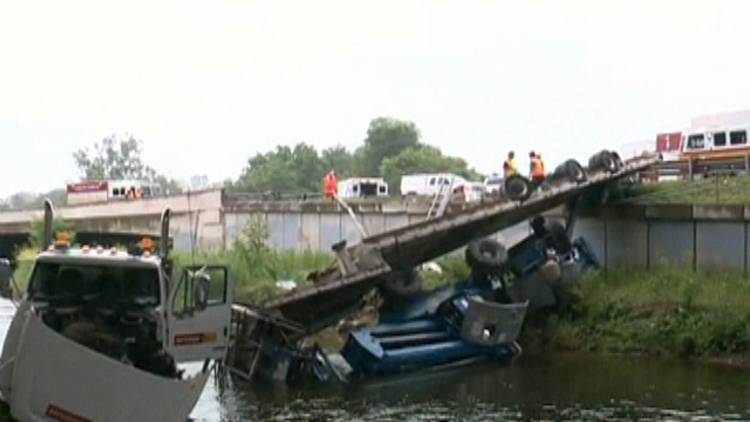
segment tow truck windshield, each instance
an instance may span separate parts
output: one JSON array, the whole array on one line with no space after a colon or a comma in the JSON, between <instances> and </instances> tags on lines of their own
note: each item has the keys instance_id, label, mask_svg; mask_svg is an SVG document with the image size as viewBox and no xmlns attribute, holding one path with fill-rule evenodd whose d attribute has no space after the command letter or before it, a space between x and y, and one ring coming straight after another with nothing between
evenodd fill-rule
<instances>
[{"instance_id":1,"label":"tow truck windshield","mask_svg":"<svg viewBox=\"0 0 750 422\"><path fill-rule=\"evenodd\" d=\"M159 273L157 267L127 265L117 266L110 264L105 265L88 263L38 261L33 271L28 290L29 298L34 301L75 303L84 302L113 303L137 306L153 306L158 304L160 300L160 292Z\"/></svg>"}]
</instances>

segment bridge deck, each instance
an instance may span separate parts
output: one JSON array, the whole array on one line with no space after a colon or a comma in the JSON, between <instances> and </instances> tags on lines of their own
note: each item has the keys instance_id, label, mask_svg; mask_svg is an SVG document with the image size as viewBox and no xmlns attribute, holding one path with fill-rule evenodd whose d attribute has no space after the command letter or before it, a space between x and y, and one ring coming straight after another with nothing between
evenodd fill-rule
<instances>
[{"instance_id":1,"label":"bridge deck","mask_svg":"<svg viewBox=\"0 0 750 422\"><path fill-rule=\"evenodd\" d=\"M505 201L497 200L476 205L459 212L384 232L364 238L361 243L346 247L346 253L353 258L356 269L345 275L340 268L333 266L322 272L311 275L313 285L284 296L273 298L262 305L266 311L297 323L306 328L307 335L332 325L348 314L357 306L363 295L376 286L383 276L395 268L410 268L441 256L465 245L473 240L487 236L568 202L580 196L646 169L654 164L658 159L649 157L629 160L619 172L590 174L588 180L579 184L562 182L535 194L525 202Z\"/></svg>"}]
</instances>

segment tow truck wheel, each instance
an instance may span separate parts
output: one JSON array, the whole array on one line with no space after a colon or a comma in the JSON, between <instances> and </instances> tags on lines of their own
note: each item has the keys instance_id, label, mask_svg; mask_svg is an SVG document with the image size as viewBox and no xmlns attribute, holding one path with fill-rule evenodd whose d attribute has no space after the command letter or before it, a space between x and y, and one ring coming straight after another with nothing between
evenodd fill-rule
<instances>
[{"instance_id":1,"label":"tow truck wheel","mask_svg":"<svg viewBox=\"0 0 750 422\"><path fill-rule=\"evenodd\" d=\"M527 199L531 196L533 190L530 180L523 176L518 174L513 174L504 179L503 186L504 191L509 198L514 201L523 201Z\"/></svg>"},{"instance_id":2,"label":"tow truck wheel","mask_svg":"<svg viewBox=\"0 0 750 422\"><path fill-rule=\"evenodd\" d=\"M385 296L396 298L410 297L422 290L423 280L419 273L413 270L394 270L388 275L380 285L381 291Z\"/></svg>"},{"instance_id":3,"label":"tow truck wheel","mask_svg":"<svg viewBox=\"0 0 750 422\"><path fill-rule=\"evenodd\" d=\"M503 271L507 257L507 252L505 247L498 241L491 239L484 239L472 242L467 245L465 252L465 258L468 265L471 268L473 276L480 278L490 275L498 275Z\"/></svg>"}]
</instances>

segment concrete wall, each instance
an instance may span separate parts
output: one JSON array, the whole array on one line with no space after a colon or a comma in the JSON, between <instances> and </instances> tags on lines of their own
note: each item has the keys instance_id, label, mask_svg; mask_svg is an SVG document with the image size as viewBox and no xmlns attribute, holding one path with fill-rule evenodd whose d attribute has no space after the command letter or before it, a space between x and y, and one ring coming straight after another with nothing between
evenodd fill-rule
<instances>
[{"instance_id":1,"label":"concrete wall","mask_svg":"<svg viewBox=\"0 0 750 422\"><path fill-rule=\"evenodd\" d=\"M704 270L715 268L741 270L750 269L750 209L743 206L623 206L581 214L576 223L573 236L583 236L605 266L649 269L664 263ZM326 209L289 212L269 209L266 213L231 210L224 212L224 240L228 246L252 217L268 222L273 246L285 250L330 250L330 245L342 239L356 241L360 239L358 230L347 213ZM359 211L358 217L368 233L376 233L385 229L391 229L424 219L424 215L412 208L411 212ZM524 223L499 232L496 237L507 245L512 245L529 233L528 224ZM548 218L560 218L559 210L548 213Z\"/></svg>"},{"instance_id":2,"label":"concrete wall","mask_svg":"<svg viewBox=\"0 0 750 422\"><path fill-rule=\"evenodd\" d=\"M273 246L283 250L310 251L330 251L330 246L345 238L350 243L358 242L362 237L357 225L347 213L231 213L227 212L224 216L225 245L229 247L238 234L255 219L265 222L270 231L270 239ZM373 234L425 220L425 214L389 213L368 213L358 215L359 222L368 234ZM529 232L528 224L524 223L501 231L495 237L505 243L514 243L526 236Z\"/></svg>"},{"instance_id":3,"label":"concrete wall","mask_svg":"<svg viewBox=\"0 0 750 422\"><path fill-rule=\"evenodd\" d=\"M750 250L748 246L750 238L750 209L743 206L655 205L651 206L623 206L615 210L602 210L579 219L574 233L587 239L602 262L608 267L620 267L648 269L665 264L707 271L712 269L748 271L750 267Z\"/></svg>"}]
</instances>

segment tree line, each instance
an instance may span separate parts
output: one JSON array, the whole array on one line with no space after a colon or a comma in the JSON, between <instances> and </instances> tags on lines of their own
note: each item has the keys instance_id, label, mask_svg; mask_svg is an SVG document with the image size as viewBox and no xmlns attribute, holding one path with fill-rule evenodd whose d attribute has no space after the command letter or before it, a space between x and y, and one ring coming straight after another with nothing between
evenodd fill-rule
<instances>
[{"instance_id":1,"label":"tree line","mask_svg":"<svg viewBox=\"0 0 750 422\"><path fill-rule=\"evenodd\" d=\"M229 190L253 192L273 192L281 194L301 194L321 191L323 174L334 169L339 180L352 176L371 177L383 177L388 183L390 192L399 193L400 177L405 174L425 172L451 172L475 181L483 177L462 158L445 155L440 149L421 141L421 135L415 123L386 117L379 117L370 121L363 144L351 151L340 145L318 151L314 146L301 142L293 146L277 146L274 150L257 154L249 159L238 179L224 184Z\"/></svg>"},{"instance_id":2,"label":"tree line","mask_svg":"<svg viewBox=\"0 0 750 422\"><path fill-rule=\"evenodd\" d=\"M377 117L369 123L364 140L360 146L351 151L340 145L319 150L312 145L301 143L291 146L281 145L264 153L259 152L249 159L237 179L224 181L224 185L228 190L261 193L272 192L282 195L287 195L318 192L322 190L322 176L330 170L335 170L339 180L352 176L373 177L383 177L389 184L390 192L399 193L400 177L405 174L425 172L448 172L457 174L472 180L479 180L482 176L462 158L445 155L440 149L421 141L421 135L415 123L388 117ZM164 175L145 163L142 157L143 141L128 134L123 140L112 134L91 147L77 150L72 155L82 181L108 179L134 179L147 180L158 184L167 192L178 193L183 189L179 182ZM45 197L49 197L55 205L64 205L66 193L62 185L61 188L40 194L21 192L15 194L0 203L0 209L27 209L40 207Z\"/></svg>"}]
</instances>

